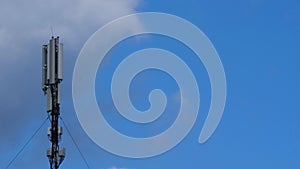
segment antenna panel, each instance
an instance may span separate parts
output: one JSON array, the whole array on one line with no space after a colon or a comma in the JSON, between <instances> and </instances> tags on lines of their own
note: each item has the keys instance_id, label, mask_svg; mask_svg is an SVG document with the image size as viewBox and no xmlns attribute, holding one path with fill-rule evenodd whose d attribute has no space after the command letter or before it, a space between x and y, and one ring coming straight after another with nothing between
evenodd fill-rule
<instances>
[{"instance_id":1,"label":"antenna panel","mask_svg":"<svg viewBox=\"0 0 300 169\"><path fill-rule=\"evenodd\" d=\"M62 80L63 78L62 70L63 66L63 44L60 43L58 46L58 52L57 67L57 78L58 80Z\"/></svg>"},{"instance_id":2,"label":"antenna panel","mask_svg":"<svg viewBox=\"0 0 300 169\"><path fill-rule=\"evenodd\" d=\"M55 39L53 37L50 41L49 46L50 44L49 54L50 52L50 63L49 67L50 65L49 71L50 69L50 84L55 84L55 82L56 74L55 76L56 70L55 72L56 68L55 70L56 66L56 61L55 54L56 56L55 45L56 47L55 43Z\"/></svg>"}]
</instances>

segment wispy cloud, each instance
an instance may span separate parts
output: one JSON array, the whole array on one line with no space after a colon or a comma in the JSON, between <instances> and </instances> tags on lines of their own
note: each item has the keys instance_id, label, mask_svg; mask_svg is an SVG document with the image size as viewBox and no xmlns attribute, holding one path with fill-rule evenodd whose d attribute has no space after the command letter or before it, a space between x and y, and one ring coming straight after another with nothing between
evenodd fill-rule
<instances>
[{"instance_id":1,"label":"wispy cloud","mask_svg":"<svg viewBox=\"0 0 300 169\"><path fill-rule=\"evenodd\" d=\"M110 168L108 169L128 169L126 168L119 168L114 166Z\"/></svg>"},{"instance_id":2,"label":"wispy cloud","mask_svg":"<svg viewBox=\"0 0 300 169\"><path fill-rule=\"evenodd\" d=\"M36 40L42 41L48 39L51 34L51 26L55 34L62 35L67 43L82 41L81 38L86 37L99 28L103 24L116 18L127 14L135 12L134 10L138 4L138 0L113 0L107 1L107 0L65 1L54 0L52 1L40 1L36 0L24 1L19 0L15 1L7 1L1 2L0 9L0 16L5 16L0 18L0 47L1 51L12 52L9 50L22 50L22 48L36 42ZM0 59L15 59L19 56L15 52L15 55L9 55L1 54ZM11 47L13 44L14 48Z\"/></svg>"},{"instance_id":3,"label":"wispy cloud","mask_svg":"<svg viewBox=\"0 0 300 169\"><path fill-rule=\"evenodd\" d=\"M0 96L0 132L7 137L0 140L0 148L3 153L9 149L14 152L18 150L12 150L13 146L6 146L8 142L11 145L18 145L22 144L18 138L24 134L28 136L27 129L37 126L32 122L35 118L39 119L45 117L45 99L42 94L41 87L41 45L47 42L51 35L51 26L55 35L62 36L62 41L65 46L65 55L64 80L63 85L67 86L61 95L66 96L66 92L71 94L71 82L72 72L76 58L81 47L90 35L106 23L121 16L135 12L140 0L87 0L83 1L79 0L69 0L65 1L53 0L49 1L33 0L24 1L20 0L13 1L3 0L0 3L0 74L1 79ZM140 25L137 19L135 25ZM68 99L72 100L70 94Z\"/></svg>"}]
</instances>

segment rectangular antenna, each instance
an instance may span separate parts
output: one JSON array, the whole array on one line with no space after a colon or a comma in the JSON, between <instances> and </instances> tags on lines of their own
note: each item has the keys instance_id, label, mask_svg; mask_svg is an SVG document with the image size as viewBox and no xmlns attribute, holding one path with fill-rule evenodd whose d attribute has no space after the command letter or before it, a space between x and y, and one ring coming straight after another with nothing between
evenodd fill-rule
<instances>
[{"instance_id":1,"label":"rectangular antenna","mask_svg":"<svg viewBox=\"0 0 300 169\"><path fill-rule=\"evenodd\" d=\"M62 70L63 66L63 44L59 43L58 46L58 52L57 67L58 65L57 70L57 79L61 81L63 78Z\"/></svg>"},{"instance_id":2,"label":"rectangular antenna","mask_svg":"<svg viewBox=\"0 0 300 169\"><path fill-rule=\"evenodd\" d=\"M47 63L48 65L47 60L47 45L43 45L42 50L42 88L44 92L47 90L48 83L47 74L48 70Z\"/></svg>"},{"instance_id":3,"label":"rectangular antenna","mask_svg":"<svg viewBox=\"0 0 300 169\"><path fill-rule=\"evenodd\" d=\"M52 110L52 97L51 90L49 87L47 90L47 112L53 111Z\"/></svg>"},{"instance_id":4,"label":"rectangular antenna","mask_svg":"<svg viewBox=\"0 0 300 169\"><path fill-rule=\"evenodd\" d=\"M56 74L55 70L57 69L55 69L56 65L56 47L55 40L53 37L50 41L49 45L50 61L49 67L50 69L49 68L50 72L50 84L55 84L56 80L55 82L56 75L55 72Z\"/></svg>"}]
</instances>

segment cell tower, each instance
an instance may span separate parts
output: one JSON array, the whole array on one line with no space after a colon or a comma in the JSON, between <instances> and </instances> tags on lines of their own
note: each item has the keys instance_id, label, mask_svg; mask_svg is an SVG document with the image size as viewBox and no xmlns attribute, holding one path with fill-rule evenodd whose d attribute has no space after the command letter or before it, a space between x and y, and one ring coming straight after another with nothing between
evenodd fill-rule
<instances>
[{"instance_id":1,"label":"cell tower","mask_svg":"<svg viewBox=\"0 0 300 169\"><path fill-rule=\"evenodd\" d=\"M42 89L47 97L47 112L50 118L51 122L51 127L48 128L48 137L51 143L51 147L46 151L47 155L50 165L50 169L58 169L60 165L63 161L65 157L65 148L59 148L59 141L61 140L62 132L62 128L59 124L60 110L60 83L62 80L62 67L63 49L63 45L59 41L59 37L52 37L47 45L43 45L42 50Z\"/></svg>"}]
</instances>

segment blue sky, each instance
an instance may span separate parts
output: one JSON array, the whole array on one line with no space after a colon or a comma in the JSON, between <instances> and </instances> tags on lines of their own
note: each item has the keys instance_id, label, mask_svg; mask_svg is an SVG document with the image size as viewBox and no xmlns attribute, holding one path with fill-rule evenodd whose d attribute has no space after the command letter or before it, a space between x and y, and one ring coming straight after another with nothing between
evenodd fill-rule
<instances>
[{"instance_id":1,"label":"blue sky","mask_svg":"<svg viewBox=\"0 0 300 169\"><path fill-rule=\"evenodd\" d=\"M299 168L300 139L298 118L300 120L298 101L300 80L298 67L300 54L299 44L300 34L300 3L295 0L280 1L262 0L201 1L191 0L156 1L136 0L124 1L120 0L106 1L89 1L81 2L41 2L29 1L32 3L1 1L0 34L0 75L1 79L0 98L0 132L3 133L0 140L0 168L4 168L40 124L46 118L45 99L41 90L41 45L46 44L51 35L50 27L52 26L55 35L60 35L65 48L64 71L64 80L62 84L62 116L91 167L96 169L133 169L172 168L176 169L189 168L204 168L213 169L217 168L248 169L252 168L265 169ZM142 48L155 47L171 50L185 61L195 73L201 94L201 103L197 121L188 136L172 150L156 157L141 159L130 159L117 156L103 150L90 140L81 127L75 113L72 98L72 74L77 56L85 41L98 29L106 23L121 16L132 13L149 11L169 13L183 18L193 23L205 33L214 45L224 66L227 80L227 100L222 120L212 137L205 144L198 144L198 137L209 109L210 99L210 86L208 76L203 65L188 48L172 39L160 36L135 37L122 42L110 52L104 65L98 71L96 82L96 92L99 106L107 113L106 118L113 127L121 132L136 137L144 137L161 132L171 124L178 109L178 103L172 99L178 88L172 78L159 71L150 70L141 73L133 80L130 93L134 104L138 109L145 110L150 106L146 99L150 90L157 88L164 90L170 99L164 115L156 124L143 125L131 123L120 117L113 106L109 93L110 78L117 64L129 54ZM33 140L9 168L47 168L49 164L44 152L50 145L46 135L47 128L50 124L46 123ZM60 168L87 168L69 136L65 131L61 145L67 148L67 157ZM59 16L52 15L50 10ZM32 8L33 2L37 7Z\"/></svg>"}]
</instances>

